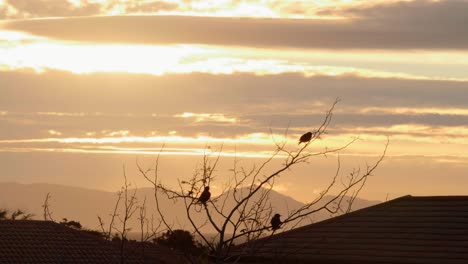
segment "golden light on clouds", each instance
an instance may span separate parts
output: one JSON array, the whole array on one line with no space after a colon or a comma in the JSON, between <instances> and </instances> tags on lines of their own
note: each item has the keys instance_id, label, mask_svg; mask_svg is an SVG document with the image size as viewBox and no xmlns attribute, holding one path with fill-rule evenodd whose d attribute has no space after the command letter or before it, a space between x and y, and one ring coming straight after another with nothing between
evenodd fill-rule
<instances>
[{"instance_id":1,"label":"golden light on clouds","mask_svg":"<svg viewBox=\"0 0 468 264\"><path fill-rule=\"evenodd\" d=\"M213 122L230 123L235 123L239 121L236 118L232 117L227 117L223 114L219 113L197 113L183 112L185 113L175 115L174 117L185 118L190 119L194 118L195 122L202 122L209 121Z\"/></svg>"},{"instance_id":2,"label":"golden light on clouds","mask_svg":"<svg viewBox=\"0 0 468 264\"><path fill-rule=\"evenodd\" d=\"M22 151L40 151L48 149L52 151L69 151L97 153L148 155L159 153L163 144L167 155L203 155L207 153L215 155L243 157L247 158L266 157L272 154L275 149L275 144L286 142L287 149L297 149L297 135L286 136L282 134L254 133L231 137L193 136L179 136L174 133L164 136L133 136L129 130L119 131L102 131L104 137L59 137L61 132L54 130L48 130L49 134L56 137L52 138L20 139L12 139L0 140L0 152L9 152L22 149ZM332 149L346 145L358 136L359 140L352 145L344 153L348 155L363 156L374 156L379 155L383 142L389 137L391 144L388 156L419 155L448 156L460 155L468 158L466 154L468 131L468 126L450 127L433 127L425 125L395 125L388 127L372 127L336 128L329 130L329 134L320 139L313 142L311 146L311 152L319 152L325 148ZM437 153L427 153L427 149L432 147L435 141L442 147ZM96 136L95 132L86 134ZM282 153L278 158L285 157Z\"/></svg>"},{"instance_id":3,"label":"golden light on clouds","mask_svg":"<svg viewBox=\"0 0 468 264\"><path fill-rule=\"evenodd\" d=\"M103 45L83 44L73 43L41 42L25 44L20 46L3 48L0 51L0 64L10 67L11 69L32 68L39 72L49 69L63 70L81 74L86 73L103 72L145 73L158 75L166 73L174 69L174 71L187 72L183 67L182 61L192 56L199 56L201 50L195 47L189 46L147 46Z\"/></svg>"},{"instance_id":4,"label":"golden light on clouds","mask_svg":"<svg viewBox=\"0 0 468 264\"><path fill-rule=\"evenodd\" d=\"M78 113L59 112L36 112L38 113L34 113L34 114L46 116L51 116L68 117L83 117L87 115L89 114L87 114L82 112ZM93 115L98 115L97 113Z\"/></svg>"},{"instance_id":5,"label":"golden light on clouds","mask_svg":"<svg viewBox=\"0 0 468 264\"><path fill-rule=\"evenodd\" d=\"M0 41L7 41L12 43L6 46L14 46L14 44L19 45L17 44L21 44L17 42L26 41L31 41L44 39L45 40L47 38L44 38L36 36L22 32L17 31L1 30L0 31ZM3 45L0 46L1 47L3 47Z\"/></svg>"},{"instance_id":6,"label":"golden light on clouds","mask_svg":"<svg viewBox=\"0 0 468 264\"><path fill-rule=\"evenodd\" d=\"M63 134L61 132L54 130L48 130L48 133L53 136L60 136Z\"/></svg>"},{"instance_id":7,"label":"golden light on clouds","mask_svg":"<svg viewBox=\"0 0 468 264\"><path fill-rule=\"evenodd\" d=\"M277 149L277 142L287 142L286 147L293 152L298 149L298 138L307 131L313 131L323 122L323 115L335 98L341 98L326 134L311 144L308 151L319 153L326 148L339 148L359 136L355 143L340 153L354 164L364 164L380 155L389 137L390 143L385 162L388 183L398 182L393 177L400 177L402 191L414 177L420 179L416 186L435 186L428 179L438 173L459 176L466 172L468 141L467 73L468 57L466 30L458 25L467 17L463 11L468 5L462 1L346 0L80 0L9 1L0 0L0 157L0 164L13 182L18 177L33 181L37 171L43 173L45 182L79 179L81 171L71 171L72 166L92 168L99 175L106 174L99 167L119 167L121 160L153 158L157 154L173 156L169 161L172 171L188 165L179 161L195 160L204 155L245 158L247 163L270 157ZM311 175L319 177L336 159L322 156L324 163L311 161L312 170L296 171L290 182L279 182L275 190L291 194L304 185L302 196L310 194ZM440 182L452 180L451 185L460 185L456 180L440 177ZM275 158L274 163L284 162Z\"/></svg>"},{"instance_id":8,"label":"golden light on clouds","mask_svg":"<svg viewBox=\"0 0 468 264\"><path fill-rule=\"evenodd\" d=\"M59 143L70 144L75 143L86 144L131 143L163 143L192 144L245 144L268 145L272 144L270 135L261 133L256 133L238 137L236 138L218 138L206 136L190 137L185 137L172 135L168 136L154 136L150 137L132 136L127 136L131 131L114 131L107 134L110 137L94 138L81 138L77 137L69 138L51 138L29 139L0 140L0 144L23 143Z\"/></svg>"},{"instance_id":9,"label":"golden light on clouds","mask_svg":"<svg viewBox=\"0 0 468 264\"><path fill-rule=\"evenodd\" d=\"M124 0L120 1L102 0L89 1L89 3L101 3L102 15L144 14L163 15L179 15L229 17L256 17L279 18L291 18L300 19L305 18L328 19L341 19L341 16L331 16L318 13L322 8L329 8L352 7L366 5L373 5L381 3L388 3L400 1L411 1L409 0L304 0L295 1L287 0L243 0L239 1L231 0L191 0L187 1L181 0L148 1L136 0ZM78 0L69 0L77 7L79 7L78 2L83 3Z\"/></svg>"},{"instance_id":10,"label":"golden light on clouds","mask_svg":"<svg viewBox=\"0 0 468 264\"><path fill-rule=\"evenodd\" d=\"M231 17L255 17L278 18L290 18L301 19L305 18L328 19L340 19L344 17L337 15L329 15L321 14L320 11L325 8L334 8L366 6L387 3L397 2L398 0L304 0L297 1L271 0L158 0L80 0L44 1L40 4L50 8L45 8L36 14L34 9L26 8L20 4L13 2L8 3L4 0L0 0L0 7L5 8L9 17L16 18L27 18L41 16L45 17L64 16L67 14L96 15L134 15L138 14L149 15L177 15ZM61 10L63 14L57 13L57 9ZM52 8L53 5L61 7Z\"/></svg>"},{"instance_id":11,"label":"golden light on clouds","mask_svg":"<svg viewBox=\"0 0 468 264\"><path fill-rule=\"evenodd\" d=\"M371 51L359 51L295 50L281 49L277 50L267 49L197 45L191 44L161 45L103 44L61 41L39 37L20 32L0 30L0 69L13 70L32 69L39 73L49 69L67 71L77 74L86 74L100 72L126 73L160 75L169 74L206 73L217 74L254 73L259 75L278 74L287 72L300 73L309 76L324 75L328 76L351 75L374 78L395 78L406 79L467 81L462 69L468 67L468 52L390 52L377 55ZM421 71L413 65L404 66L415 61L425 65ZM449 63L450 71L444 69Z\"/></svg>"},{"instance_id":12,"label":"golden light on clouds","mask_svg":"<svg viewBox=\"0 0 468 264\"><path fill-rule=\"evenodd\" d=\"M163 150L152 148L153 149L137 148L139 149L131 148L118 148L114 147L90 149L78 148L13 148L7 147L0 149L0 152L27 153L35 152L56 153L94 154L121 155L144 155L146 156L151 155L174 156L202 156L207 155L210 157L227 157L250 158L270 158L272 154L271 152L257 152L259 151L251 152L211 152L207 153L206 149L200 148L189 150L168 148ZM284 159L286 155L276 155L273 159Z\"/></svg>"},{"instance_id":13,"label":"golden light on clouds","mask_svg":"<svg viewBox=\"0 0 468 264\"><path fill-rule=\"evenodd\" d=\"M468 116L468 109L462 108L444 108L430 107L432 108L424 107L412 107L414 108L406 107L367 107L359 109L359 112L364 114L368 113L389 114L432 114L447 115L451 115Z\"/></svg>"},{"instance_id":14,"label":"golden light on clouds","mask_svg":"<svg viewBox=\"0 0 468 264\"><path fill-rule=\"evenodd\" d=\"M68 2L74 6L75 7L81 7L82 5L82 4L81 0L67 0L67 2Z\"/></svg>"}]
</instances>

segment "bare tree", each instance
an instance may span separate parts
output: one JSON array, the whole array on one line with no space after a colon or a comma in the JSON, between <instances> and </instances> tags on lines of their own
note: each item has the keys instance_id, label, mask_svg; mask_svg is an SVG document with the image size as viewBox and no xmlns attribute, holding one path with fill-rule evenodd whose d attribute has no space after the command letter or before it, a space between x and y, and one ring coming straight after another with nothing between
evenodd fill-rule
<instances>
[{"instance_id":1,"label":"bare tree","mask_svg":"<svg viewBox=\"0 0 468 264\"><path fill-rule=\"evenodd\" d=\"M44 201L42 206L43 210L43 217L45 221L54 221L54 219L52 217L52 212L50 210L50 206L49 201L51 197L50 193L47 193Z\"/></svg>"},{"instance_id":2,"label":"bare tree","mask_svg":"<svg viewBox=\"0 0 468 264\"><path fill-rule=\"evenodd\" d=\"M106 228L106 226L103 220L99 215L97 216L100 226L103 236L109 241L112 237L112 231L114 230L115 226L115 220L118 215L118 212L120 201L121 203L123 192L121 188L116 194L117 198L112 212L110 215L111 218L109 223Z\"/></svg>"},{"instance_id":3,"label":"bare tree","mask_svg":"<svg viewBox=\"0 0 468 264\"><path fill-rule=\"evenodd\" d=\"M312 157L325 156L342 151L355 142L357 138L352 139L346 144L340 147L330 149L326 148L317 152L312 151L310 146L325 135L333 116L333 111L338 101L337 99L325 114L323 121L316 129L305 134L299 139L299 144L292 147L287 144L287 137L281 141L275 141L275 148L270 157L261 163L248 168L239 165L239 161L235 157L231 175L223 188L222 195L206 200L206 192L211 183L217 180L217 169L220 156L211 157L207 154L203 156L200 168L196 171L189 180L179 180L179 189L172 189L161 183L158 176L159 155L155 167L145 170L137 164L140 172L146 180L152 184L158 213L167 229L172 231L172 226L161 211L159 205L158 194L164 194L168 199L182 201L185 207L185 214L194 231L209 248L213 259L217 263L222 263L226 261L234 242L241 238L252 240L275 232L276 226L272 233L270 221L275 213L269 199L269 195L275 184L275 180L281 175L292 170L297 165L307 163ZM388 144L388 140L382 154L372 165L368 165L365 169L355 169L346 177L341 176L341 162L338 154L336 170L329 183L316 199L288 212L281 222L282 227L289 225L293 228L309 216L320 211L326 211L332 214L350 212L352 204L364 186L366 182L384 158ZM210 227L217 233L214 238L207 237L201 230L206 226ZM272 170L267 168L271 167L274 160L282 157L283 163ZM333 194L333 199L324 199L328 194ZM201 214L205 215L201 221L195 219ZM232 199L235 204L228 206L228 199ZM155 174L153 178L149 176L151 172Z\"/></svg>"},{"instance_id":4,"label":"bare tree","mask_svg":"<svg viewBox=\"0 0 468 264\"><path fill-rule=\"evenodd\" d=\"M139 214L138 221L139 219L140 229L140 242L147 242L153 240L151 239L155 239L159 232L162 222L161 220L156 221L156 220L152 214L150 219L149 217L148 219L147 212L146 201L146 197L145 197L142 204L138 208Z\"/></svg>"},{"instance_id":5,"label":"bare tree","mask_svg":"<svg viewBox=\"0 0 468 264\"><path fill-rule=\"evenodd\" d=\"M104 222L99 215L98 218L101 230L105 238L111 239L113 230L115 231L120 242L120 263L125 263L125 244L127 240L127 236L130 229L128 225L129 220L133 217L134 213L138 210L137 189L138 188L130 189L132 183L129 183L127 178L125 166L124 165L123 170L124 183L120 190L117 193L117 197L115 205L112 213L110 222L107 228ZM120 224L115 223L117 218L119 220ZM122 209L119 211L121 205Z\"/></svg>"}]
</instances>

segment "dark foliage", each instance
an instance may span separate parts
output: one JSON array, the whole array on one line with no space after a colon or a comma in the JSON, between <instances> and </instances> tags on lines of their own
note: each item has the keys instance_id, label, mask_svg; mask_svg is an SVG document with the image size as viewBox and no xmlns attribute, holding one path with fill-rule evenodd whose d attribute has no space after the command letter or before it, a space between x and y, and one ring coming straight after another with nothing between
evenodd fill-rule
<instances>
[{"instance_id":1,"label":"dark foliage","mask_svg":"<svg viewBox=\"0 0 468 264\"><path fill-rule=\"evenodd\" d=\"M158 245L164 246L190 255L199 256L207 252L205 249L200 243L196 241L191 233L185 230L176 229L178 230L167 231L159 237L154 240Z\"/></svg>"},{"instance_id":2,"label":"dark foliage","mask_svg":"<svg viewBox=\"0 0 468 264\"><path fill-rule=\"evenodd\" d=\"M33 214L28 214L25 212L19 209L18 209L10 214L9 215L9 211L5 209L0 209L0 220L30 220L33 216Z\"/></svg>"},{"instance_id":3,"label":"dark foliage","mask_svg":"<svg viewBox=\"0 0 468 264\"><path fill-rule=\"evenodd\" d=\"M80 222L71 220L69 221L68 222L67 218L63 218L63 220L59 223L61 224L71 228L78 229L82 229L82 226Z\"/></svg>"}]
</instances>

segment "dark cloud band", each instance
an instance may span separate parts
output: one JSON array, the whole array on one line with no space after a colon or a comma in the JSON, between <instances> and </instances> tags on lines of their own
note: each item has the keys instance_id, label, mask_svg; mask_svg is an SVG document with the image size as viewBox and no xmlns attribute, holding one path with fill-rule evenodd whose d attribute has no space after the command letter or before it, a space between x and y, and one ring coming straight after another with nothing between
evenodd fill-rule
<instances>
[{"instance_id":1,"label":"dark cloud band","mask_svg":"<svg viewBox=\"0 0 468 264\"><path fill-rule=\"evenodd\" d=\"M60 39L93 42L119 43L162 44L187 43L278 48L312 48L345 49L447 49L468 50L468 27L462 26L468 24L468 1L443 1L437 2L421 1L404 4L381 5L359 9L323 10L322 13L348 16L354 18L343 20L283 19L220 18L171 16L149 16L87 17L51 20L18 21L7 23L7 28Z\"/></svg>"},{"instance_id":2,"label":"dark cloud band","mask_svg":"<svg viewBox=\"0 0 468 264\"><path fill-rule=\"evenodd\" d=\"M158 76L125 74L101 74L77 75L61 72L50 72L42 74L11 72L0 72L0 113L0 137L7 138L21 136L33 137L38 131L57 130L69 135L82 135L89 131L116 130L130 130L140 135L156 130L163 134L175 129L179 134L189 136L200 133L222 136L228 136L267 131L271 128L283 129L289 126L296 132L295 128L319 124L328 105L339 96L342 100L337 109L335 122L341 126L382 127L403 124L416 124L432 126L465 126L468 122L468 116L463 109L468 109L468 82L406 80L378 78L363 78L352 76L330 77L320 76L308 77L298 74L284 74L261 76L250 74L217 75L201 74L173 75ZM236 120L233 124L214 120L199 121L195 118L181 118L181 113L214 113L220 111ZM394 113L391 108L434 109L434 112ZM437 114L437 109L455 109L453 113L448 110ZM17 113L37 113L37 116L23 115Z\"/></svg>"}]
</instances>

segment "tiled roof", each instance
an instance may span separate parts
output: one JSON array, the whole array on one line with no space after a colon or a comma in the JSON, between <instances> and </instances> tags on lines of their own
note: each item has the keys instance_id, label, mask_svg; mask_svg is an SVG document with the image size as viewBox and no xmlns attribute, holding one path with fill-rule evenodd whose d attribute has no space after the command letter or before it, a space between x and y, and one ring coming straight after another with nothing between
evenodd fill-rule
<instances>
[{"instance_id":1,"label":"tiled roof","mask_svg":"<svg viewBox=\"0 0 468 264\"><path fill-rule=\"evenodd\" d=\"M36 264L49 263L85 263L89 264L112 263L120 263L120 252L115 244L92 234L77 230L49 221L19 220L0 220L0 263L32 263ZM168 256L168 250L164 250L156 247L145 246L145 255L137 251L132 243L128 243L128 249L125 256L125 263L179 263L174 261L177 257L176 255Z\"/></svg>"},{"instance_id":2,"label":"tiled roof","mask_svg":"<svg viewBox=\"0 0 468 264\"><path fill-rule=\"evenodd\" d=\"M438 264L468 264L468 196L415 197L411 196L405 196L400 198L311 225L306 226L261 239L250 245L246 244L240 247L242 254L248 256L243 258L244 262L293 263L337 263L341 264L362 263L373 263Z\"/></svg>"}]
</instances>

